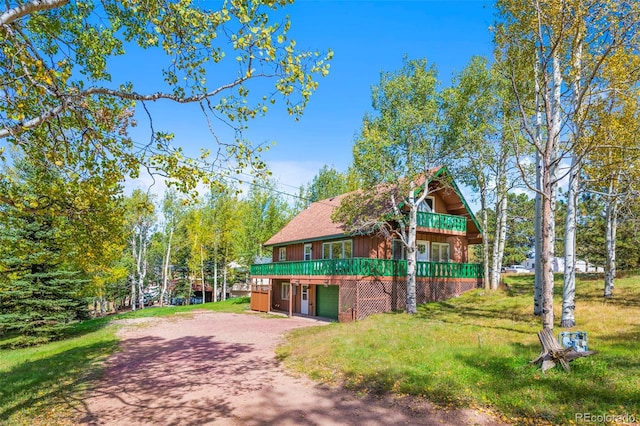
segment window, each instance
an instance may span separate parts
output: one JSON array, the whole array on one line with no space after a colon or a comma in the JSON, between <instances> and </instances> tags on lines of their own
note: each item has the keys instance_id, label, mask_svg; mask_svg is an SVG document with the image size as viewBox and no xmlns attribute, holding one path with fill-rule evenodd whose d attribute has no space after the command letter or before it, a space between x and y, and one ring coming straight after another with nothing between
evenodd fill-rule
<instances>
[{"instance_id":1,"label":"window","mask_svg":"<svg viewBox=\"0 0 640 426\"><path fill-rule=\"evenodd\" d=\"M290 288L290 283L286 282L281 284L281 299L284 300L289 300Z\"/></svg>"},{"instance_id":2,"label":"window","mask_svg":"<svg viewBox=\"0 0 640 426\"><path fill-rule=\"evenodd\" d=\"M312 244L305 244L304 247L304 259L305 261L313 259L312 258Z\"/></svg>"},{"instance_id":3,"label":"window","mask_svg":"<svg viewBox=\"0 0 640 426\"><path fill-rule=\"evenodd\" d=\"M418 205L418 211L421 212L433 212L435 211L434 206L435 202L434 197L428 196Z\"/></svg>"},{"instance_id":4,"label":"window","mask_svg":"<svg viewBox=\"0 0 640 426\"><path fill-rule=\"evenodd\" d=\"M279 261L286 261L286 247L280 247L279 249L279 253L278 257Z\"/></svg>"},{"instance_id":5,"label":"window","mask_svg":"<svg viewBox=\"0 0 640 426\"><path fill-rule=\"evenodd\" d=\"M396 239L397 240L393 240L392 245L392 256L394 260L402 260L406 258L405 246L404 245L401 241Z\"/></svg>"},{"instance_id":6,"label":"window","mask_svg":"<svg viewBox=\"0 0 640 426\"><path fill-rule=\"evenodd\" d=\"M341 241L331 242L327 243L323 243L323 259L352 258L352 240L343 240Z\"/></svg>"},{"instance_id":7,"label":"window","mask_svg":"<svg viewBox=\"0 0 640 426\"><path fill-rule=\"evenodd\" d=\"M429 261L429 242L427 241L419 240L416 242L417 254L417 261L421 261L424 262Z\"/></svg>"},{"instance_id":8,"label":"window","mask_svg":"<svg viewBox=\"0 0 640 426\"><path fill-rule=\"evenodd\" d=\"M449 243L432 243L432 247L431 260L435 262L448 262L450 254L449 253Z\"/></svg>"}]
</instances>

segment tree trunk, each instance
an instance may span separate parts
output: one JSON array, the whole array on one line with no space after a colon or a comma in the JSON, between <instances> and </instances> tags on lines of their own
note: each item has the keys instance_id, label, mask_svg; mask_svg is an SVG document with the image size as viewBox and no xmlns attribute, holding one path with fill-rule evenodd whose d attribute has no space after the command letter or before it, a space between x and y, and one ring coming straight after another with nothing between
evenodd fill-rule
<instances>
[{"instance_id":1,"label":"tree trunk","mask_svg":"<svg viewBox=\"0 0 640 426\"><path fill-rule=\"evenodd\" d=\"M535 234L534 241L534 301L533 314L541 317L543 300L542 293L542 282L543 272L541 260L542 256L542 223L541 219L542 205L542 182L543 168L542 157L539 150L536 149L535 159L536 163L536 182L534 230ZM534 74L536 98L536 106L535 143L537 147L542 147L542 109L540 91L541 88L540 83L539 57L536 52L536 64L534 68Z\"/></svg>"},{"instance_id":2,"label":"tree trunk","mask_svg":"<svg viewBox=\"0 0 640 426\"><path fill-rule=\"evenodd\" d=\"M543 177L543 185L548 196L543 197L542 202L541 222L542 228L541 242L542 254L540 260L542 272L541 282L542 286L542 323L543 329L553 329L554 322L553 301L554 285L553 268L552 261L554 257L554 248L555 230L553 225L554 215L550 193L551 178L551 174L549 170L545 170Z\"/></svg>"},{"instance_id":3,"label":"tree trunk","mask_svg":"<svg viewBox=\"0 0 640 426\"><path fill-rule=\"evenodd\" d=\"M552 118L547 121L551 123L547 136L545 149L542 156L543 164L542 186L543 190L541 223L542 227L542 256L541 260L542 266L542 294L543 298L542 313L542 323L543 329L553 329L554 325L553 297L554 291L554 282L552 261L555 253L555 199L557 188L556 173L556 151L561 129L560 117L561 111L561 93L562 79L558 52L553 53L553 69Z\"/></svg>"},{"instance_id":4,"label":"tree trunk","mask_svg":"<svg viewBox=\"0 0 640 426\"><path fill-rule=\"evenodd\" d=\"M498 262L497 267L500 271L503 265L504 252L506 241L506 237L507 219L508 213L507 209L508 205L508 197L507 190L503 184L502 191L503 191L500 208L499 238L498 250L498 254L497 258ZM499 282L497 282L495 288L498 289Z\"/></svg>"},{"instance_id":5,"label":"tree trunk","mask_svg":"<svg viewBox=\"0 0 640 426\"><path fill-rule=\"evenodd\" d=\"M169 274L169 270L171 255L173 228L171 228L169 235L168 243L166 252L165 259L163 266L163 280L160 299L160 306L164 306L164 303L166 296L168 286Z\"/></svg>"},{"instance_id":6,"label":"tree trunk","mask_svg":"<svg viewBox=\"0 0 640 426\"><path fill-rule=\"evenodd\" d=\"M486 196L484 190L481 190L480 198L482 215L482 222L483 228L482 232L483 246L483 265L485 273L484 272L483 285L484 289L489 290L491 287L491 282L493 275L501 273L494 269L491 272L489 264L489 243L487 237L488 221L488 217L486 205Z\"/></svg>"},{"instance_id":7,"label":"tree trunk","mask_svg":"<svg viewBox=\"0 0 640 426\"><path fill-rule=\"evenodd\" d=\"M618 205L618 200L616 196L610 197L606 207L606 229L605 244L606 252L605 275L604 297L609 298L613 297L613 291L616 272L616 239L617 227ZM613 184L610 184L610 194L613 194Z\"/></svg>"},{"instance_id":8,"label":"tree trunk","mask_svg":"<svg viewBox=\"0 0 640 426\"><path fill-rule=\"evenodd\" d=\"M214 282L212 298L212 302L216 302L218 301L217 297L218 291L218 285L217 281L218 277L217 254L217 244L214 244L214 278L213 276Z\"/></svg>"},{"instance_id":9,"label":"tree trunk","mask_svg":"<svg viewBox=\"0 0 640 426\"><path fill-rule=\"evenodd\" d=\"M138 272L138 306L140 306L140 309L144 309L144 280L147 275L147 247L145 243L145 236L142 232L139 237L138 257L137 262L136 268Z\"/></svg>"},{"instance_id":10,"label":"tree trunk","mask_svg":"<svg viewBox=\"0 0 640 426\"><path fill-rule=\"evenodd\" d=\"M202 284L201 288L202 290L202 304L204 304L206 300L205 294L206 292L206 286L204 268L204 264L203 247L201 243L200 246L200 256L201 260L200 264Z\"/></svg>"},{"instance_id":11,"label":"tree trunk","mask_svg":"<svg viewBox=\"0 0 640 426\"><path fill-rule=\"evenodd\" d=\"M561 327L568 328L575 326L575 295L576 283L575 279L576 267L576 237L579 179L581 165L575 150L571 157L571 161L565 227L565 251L564 262L565 266L564 275ZM574 151L582 138L582 113L580 104L579 95L581 89L582 51L583 36L579 26L574 47L573 67L575 71L574 80L572 84L574 111Z\"/></svg>"},{"instance_id":12,"label":"tree trunk","mask_svg":"<svg viewBox=\"0 0 640 426\"><path fill-rule=\"evenodd\" d=\"M133 273L129 275L129 278L131 286L131 293L130 302L132 310L133 311L137 310L136 309L136 282L134 274Z\"/></svg>"},{"instance_id":13,"label":"tree trunk","mask_svg":"<svg viewBox=\"0 0 640 426\"><path fill-rule=\"evenodd\" d=\"M413 196L410 197L409 226L407 244L407 284L406 307L406 312L410 314L417 314L416 288L416 276L417 256L416 245L417 223L417 205Z\"/></svg>"},{"instance_id":14,"label":"tree trunk","mask_svg":"<svg viewBox=\"0 0 640 426\"><path fill-rule=\"evenodd\" d=\"M564 276L561 327L565 328L569 328L576 325L575 316L575 293L576 285L575 278L576 256L575 252L576 248L577 201L579 182L579 168L578 161L575 154L572 157L571 171L570 169L566 214L565 231Z\"/></svg>"},{"instance_id":15,"label":"tree trunk","mask_svg":"<svg viewBox=\"0 0 640 426\"><path fill-rule=\"evenodd\" d=\"M535 198L535 212L534 227L535 227L534 250L534 307L533 311L535 316L542 316L542 311L543 300L542 293L542 282L543 272L541 260L542 258L542 222L541 218L542 210L542 177L543 171L540 153L536 151L536 187L537 191Z\"/></svg>"},{"instance_id":16,"label":"tree trunk","mask_svg":"<svg viewBox=\"0 0 640 426\"><path fill-rule=\"evenodd\" d=\"M140 250L140 257L138 273L138 293L139 305L142 310L145 306L144 299L144 281L146 277L147 272L146 251L146 246L142 237L140 242L141 246Z\"/></svg>"},{"instance_id":17,"label":"tree trunk","mask_svg":"<svg viewBox=\"0 0 640 426\"><path fill-rule=\"evenodd\" d=\"M507 193L504 182L498 184L498 199L496 203L496 226L493 251L493 270L498 273L493 274L491 288L494 290L498 289L500 282L500 272L502 267L502 263L504 255L504 251L506 235L507 213Z\"/></svg>"},{"instance_id":18,"label":"tree trunk","mask_svg":"<svg viewBox=\"0 0 640 426\"><path fill-rule=\"evenodd\" d=\"M227 272L228 252L228 247L226 247L225 250L225 255L223 267L223 281L222 296L222 300L226 300L227 286Z\"/></svg>"},{"instance_id":19,"label":"tree trunk","mask_svg":"<svg viewBox=\"0 0 640 426\"><path fill-rule=\"evenodd\" d=\"M136 297L136 285L137 287L136 273L138 270L138 258L139 256L138 251L137 240L135 236L132 236L131 241L131 245L132 255L136 262L136 271L134 272L132 271L129 277L131 285L131 299L130 301L133 312L134 310L135 312L137 303L136 302L137 298Z\"/></svg>"}]
</instances>

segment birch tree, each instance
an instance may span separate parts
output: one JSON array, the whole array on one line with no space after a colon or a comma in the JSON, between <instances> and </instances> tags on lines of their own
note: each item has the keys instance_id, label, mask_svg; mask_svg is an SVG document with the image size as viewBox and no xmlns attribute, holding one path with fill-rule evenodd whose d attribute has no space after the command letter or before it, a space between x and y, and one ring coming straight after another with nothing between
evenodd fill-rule
<instances>
[{"instance_id":1,"label":"birch tree","mask_svg":"<svg viewBox=\"0 0 640 426\"><path fill-rule=\"evenodd\" d=\"M250 121L281 105L293 118L299 118L318 85L318 79L327 75L332 54L300 49L290 35L291 21L280 12L293 0L224 1L220 2L171 2L160 0L103 0L95 3L70 0L7 0L0 8L0 163L11 164L9 152L13 151L26 158L45 161L65 175L66 191L50 198L52 203L29 207L29 213L88 213L84 201L70 195L85 175L95 176L112 191L118 192L124 178L137 176L141 169L168 177L168 183L188 193L199 182L223 182L226 176L236 170L251 170L258 175L266 170L260 156L261 148L244 139L243 133ZM153 120L151 104L191 104L202 113L202 123L212 132L199 158L190 158L174 143L170 121L161 125ZM123 77L111 73L113 62L128 55L146 55L158 59L158 69L146 69L144 75ZM147 125L147 136L142 144L130 137L129 130L138 123ZM23 207L22 200L0 192L0 203ZM143 89L144 85L153 80L159 81L154 87ZM6 176L0 173L0 181L11 184Z\"/></svg>"},{"instance_id":2,"label":"birch tree","mask_svg":"<svg viewBox=\"0 0 640 426\"><path fill-rule=\"evenodd\" d=\"M625 200L633 198L640 189L638 183L640 176L638 169L640 165L640 142L636 139L640 128L640 106L637 95L637 83L640 79L640 56L631 51L620 51L608 58L604 66L604 75L611 90L599 100L599 104L590 117L592 121L588 129L589 137L602 141L589 155L587 163L587 190L595 194L604 201L605 219L605 267L604 298L612 297L616 272L616 245L620 206Z\"/></svg>"},{"instance_id":3,"label":"birch tree","mask_svg":"<svg viewBox=\"0 0 640 426\"><path fill-rule=\"evenodd\" d=\"M246 198L238 200L234 212L237 219L243 224L233 236L234 251L237 255L239 262L245 266L255 262L257 258L269 256L271 253L263 248L262 244L283 227L292 216L292 212L287 202L276 189L275 182L265 179L259 179L249 189Z\"/></svg>"},{"instance_id":4,"label":"birch tree","mask_svg":"<svg viewBox=\"0 0 640 426\"><path fill-rule=\"evenodd\" d=\"M155 208L153 201L149 194L137 189L125 201L125 213L128 230L131 255L134 261L134 268L130 273L131 297L131 302L132 310L136 310L136 305L144 309L144 290L148 264L147 253L148 246L156 223Z\"/></svg>"},{"instance_id":5,"label":"birch tree","mask_svg":"<svg viewBox=\"0 0 640 426\"><path fill-rule=\"evenodd\" d=\"M601 88L599 79L605 59L625 46L634 44L637 39L638 6L636 2L622 2L616 7L609 7L602 2L577 0L565 2L534 0L523 2L500 0L498 4L500 20L496 33L496 41L502 53L501 65L504 72L511 80L521 117L521 127L529 143L537 154L540 187L529 186L539 194L538 213L540 220L540 234L536 259L540 264L540 276L542 303L542 327L553 329L553 273L551 261L554 256L555 229L554 225L555 199L559 181L565 177L565 173L559 173L559 165L573 153L582 156L592 148L579 145L583 142L571 129L579 129L593 99L595 90ZM541 118L539 123L531 119L539 110ZM574 48L580 43L583 48Z\"/></svg>"},{"instance_id":6,"label":"birch tree","mask_svg":"<svg viewBox=\"0 0 640 426\"><path fill-rule=\"evenodd\" d=\"M416 298L416 262L417 256L416 241L418 208L424 201L433 187L429 182L434 168L446 162L440 128L442 103L436 68L428 65L426 59L411 60L405 58L401 69L395 72L382 72L379 85L372 87L372 104L375 114L365 115L360 133L355 142L353 150L353 168L361 180L363 190L345 198L333 218L342 221L352 232L371 232L376 229L388 238L397 238L405 248L407 263L407 289L406 312L412 314L417 313ZM409 210L407 216L399 209L402 204ZM387 226L391 217L398 227ZM377 206L373 211L369 208L372 204ZM380 185L387 188L379 192Z\"/></svg>"},{"instance_id":7,"label":"birch tree","mask_svg":"<svg viewBox=\"0 0 640 426\"><path fill-rule=\"evenodd\" d=\"M204 271L205 253L204 246L208 243L207 233L211 233L207 216L208 212L201 204L192 208L189 212L187 218L187 235L189 239L189 254L187 266L189 271L190 285L192 289L197 286L198 274L200 277L201 283L202 299L201 303L205 303L206 283ZM216 302L216 288L214 287L212 301Z\"/></svg>"},{"instance_id":8,"label":"birch tree","mask_svg":"<svg viewBox=\"0 0 640 426\"><path fill-rule=\"evenodd\" d=\"M162 271L162 285L160 295L160 305L163 306L167 295L168 286L171 275L171 261L173 237L177 223L180 210L180 203L177 197L177 192L169 190L162 201L162 211L164 219L164 239L165 243L163 256Z\"/></svg>"},{"instance_id":9,"label":"birch tree","mask_svg":"<svg viewBox=\"0 0 640 426\"><path fill-rule=\"evenodd\" d=\"M493 270L493 274L486 273L484 279L484 288L497 290L504 252L508 212L507 207L507 195L520 178L514 165L513 144L522 144L520 135L511 131L517 120L510 102L507 81L489 67L487 59L482 57L474 57L463 71L454 76L453 86L445 91L445 125L446 149L453 151L455 175L478 192L482 214L483 238L483 262L485 271ZM491 200L495 200L496 225L489 227L487 211ZM495 229L493 252L490 257L489 237L487 233L489 228Z\"/></svg>"}]
</instances>

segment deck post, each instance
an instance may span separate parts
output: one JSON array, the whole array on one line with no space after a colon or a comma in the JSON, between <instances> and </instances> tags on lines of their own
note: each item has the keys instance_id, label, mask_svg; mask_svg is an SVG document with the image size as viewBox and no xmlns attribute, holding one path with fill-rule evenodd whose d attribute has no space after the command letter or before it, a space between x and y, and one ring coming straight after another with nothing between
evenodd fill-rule
<instances>
[{"instance_id":1,"label":"deck post","mask_svg":"<svg viewBox=\"0 0 640 426\"><path fill-rule=\"evenodd\" d=\"M294 292L293 291L293 284L290 280L289 285L289 316L291 319L292 315L292 310L293 304L292 306Z\"/></svg>"}]
</instances>

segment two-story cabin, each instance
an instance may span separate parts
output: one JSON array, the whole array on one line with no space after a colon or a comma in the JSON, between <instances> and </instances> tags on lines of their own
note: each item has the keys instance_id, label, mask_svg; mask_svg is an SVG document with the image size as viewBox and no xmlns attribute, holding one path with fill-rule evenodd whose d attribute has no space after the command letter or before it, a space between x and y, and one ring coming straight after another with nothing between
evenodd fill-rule
<instances>
[{"instance_id":1,"label":"two-story cabin","mask_svg":"<svg viewBox=\"0 0 640 426\"><path fill-rule=\"evenodd\" d=\"M361 319L373 313L404 309L406 298L406 262L403 246L399 241L384 238L375 233L367 235L350 235L344 232L344 224L332 222L331 216L345 195L341 195L313 203L295 217L280 231L263 244L274 249L271 263L251 265L252 288L251 309L261 311L277 311L330 318L345 321ZM468 263L468 246L482 242L481 229L452 178L447 188L438 184L436 179L450 174L444 166L433 171L427 183L430 187L429 196L419 208L417 242L417 304L446 299L477 287L482 280L482 268L481 264Z\"/></svg>"}]
</instances>

